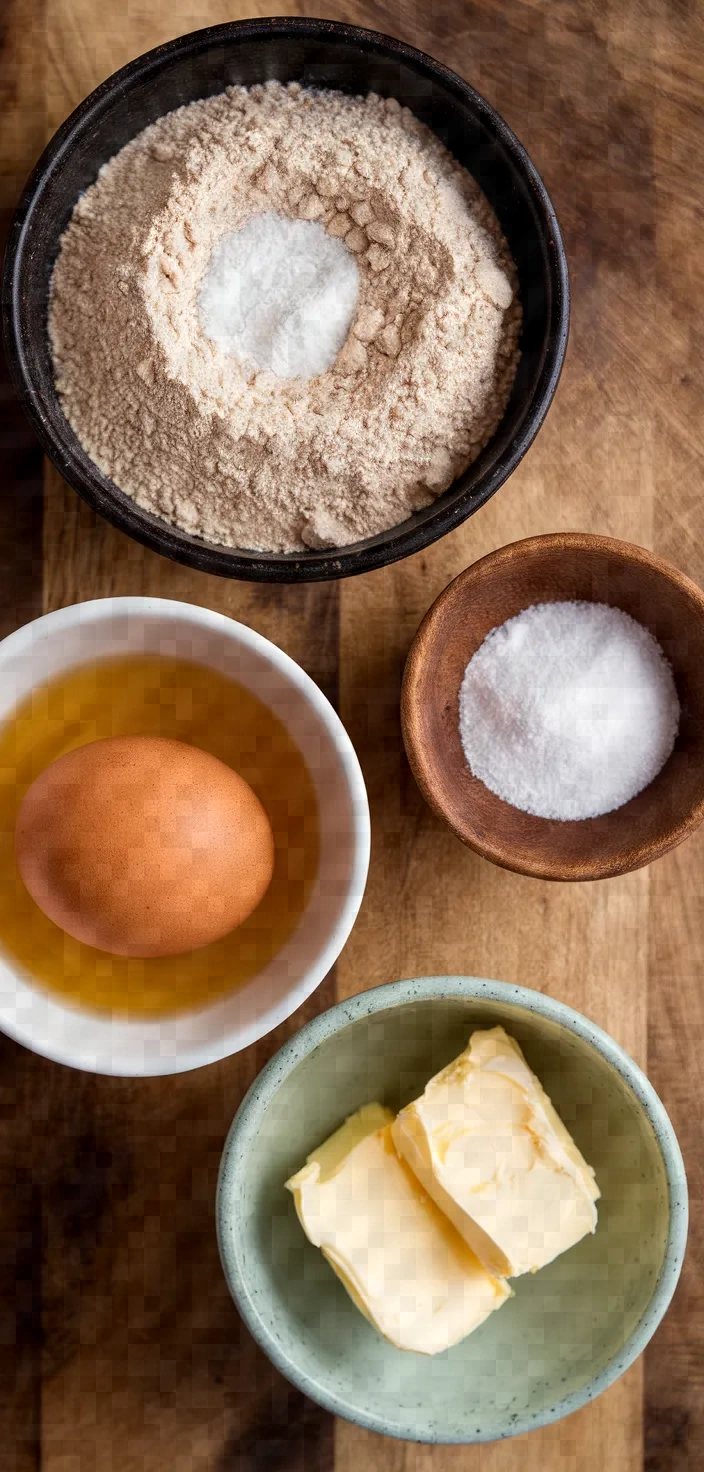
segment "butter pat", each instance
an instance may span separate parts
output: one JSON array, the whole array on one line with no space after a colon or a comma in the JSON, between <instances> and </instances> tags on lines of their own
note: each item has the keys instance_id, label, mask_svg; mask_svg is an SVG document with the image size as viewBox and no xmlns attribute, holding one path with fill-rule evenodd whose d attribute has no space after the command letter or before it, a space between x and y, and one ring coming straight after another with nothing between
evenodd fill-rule
<instances>
[{"instance_id":1,"label":"butter pat","mask_svg":"<svg viewBox=\"0 0 704 1472\"><path fill-rule=\"evenodd\" d=\"M293 1194L299 1219L308 1238L320 1248L358 1308L384 1337L400 1349L433 1355L447 1349L468 1335L511 1295L507 1283L487 1272L452 1225L441 1215L395 1149L391 1132L392 1113L376 1103L363 1107L307 1159L306 1165L285 1184Z\"/></svg>"},{"instance_id":2,"label":"butter pat","mask_svg":"<svg viewBox=\"0 0 704 1472\"><path fill-rule=\"evenodd\" d=\"M596 1229L596 1200L600 1195L593 1172L580 1153L537 1078L529 1068L517 1043L500 1027L474 1032L464 1053L429 1081L421 1098L402 1109L392 1127L393 1141L421 1184L491 1273L508 1277L536 1271Z\"/></svg>"}]
</instances>

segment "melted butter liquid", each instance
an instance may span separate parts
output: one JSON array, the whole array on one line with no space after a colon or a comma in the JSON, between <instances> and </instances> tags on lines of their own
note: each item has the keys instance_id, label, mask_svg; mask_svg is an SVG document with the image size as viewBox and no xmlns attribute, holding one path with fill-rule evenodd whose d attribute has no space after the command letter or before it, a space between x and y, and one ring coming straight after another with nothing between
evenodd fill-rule
<instances>
[{"instance_id":1,"label":"melted butter liquid","mask_svg":"<svg viewBox=\"0 0 704 1472\"><path fill-rule=\"evenodd\" d=\"M316 795L307 766L282 722L254 695L214 670L181 660L145 655L103 661L79 667L34 690L0 729L0 946L37 984L91 1010L137 1016L153 1016L201 1007L251 979L268 964L297 927L307 903L318 866L319 838ZM103 736L156 735L178 739L209 752L238 771L253 788L268 813L275 839L275 865L272 883L258 908L243 924L220 941L181 956L143 959L119 957L91 948L67 935L43 914L23 886L14 858L14 832L18 806L29 785L56 757Z\"/></svg>"}]
</instances>

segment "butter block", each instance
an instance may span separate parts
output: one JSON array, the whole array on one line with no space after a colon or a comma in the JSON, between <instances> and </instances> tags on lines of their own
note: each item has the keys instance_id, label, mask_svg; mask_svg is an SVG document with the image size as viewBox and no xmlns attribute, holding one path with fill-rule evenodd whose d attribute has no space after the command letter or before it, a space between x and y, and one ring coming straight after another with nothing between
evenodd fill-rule
<instances>
[{"instance_id":1,"label":"butter block","mask_svg":"<svg viewBox=\"0 0 704 1472\"><path fill-rule=\"evenodd\" d=\"M422 1096L401 1110L390 1130L396 1147L423 1187L491 1273L509 1277L538 1270L596 1229L599 1191L592 1168L584 1160L541 1085L528 1066L518 1044L500 1027L474 1032L464 1053L429 1081Z\"/></svg>"},{"instance_id":2,"label":"butter block","mask_svg":"<svg viewBox=\"0 0 704 1472\"><path fill-rule=\"evenodd\" d=\"M354 1302L374 1327L397 1348L434 1356L467 1336L511 1295L507 1283L487 1272L463 1239L437 1209L394 1147L391 1131L392 1113L378 1104L368 1105L350 1117L340 1129L308 1157L306 1165L285 1183L293 1195L299 1219L307 1236L323 1253Z\"/></svg>"}]
</instances>

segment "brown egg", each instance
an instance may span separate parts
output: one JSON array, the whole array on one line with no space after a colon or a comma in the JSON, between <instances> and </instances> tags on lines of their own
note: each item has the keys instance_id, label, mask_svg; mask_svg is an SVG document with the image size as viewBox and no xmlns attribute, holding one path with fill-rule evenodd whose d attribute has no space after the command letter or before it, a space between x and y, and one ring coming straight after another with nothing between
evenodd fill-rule
<instances>
[{"instance_id":1,"label":"brown egg","mask_svg":"<svg viewBox=\"0 0 704 1472\"><path fill-rule=\"evenodd\" d=\"M273 876L274 844L269 818L253 790L238 774L215 757L179 741L149 737L117 737L89 743L57 759L32 783L19 808L15 835L18 869L33 899L51 920L80 941L114 954L144 957L176 954L207 945L241 924L260 902Z\"/></svg>"}]
</instances>

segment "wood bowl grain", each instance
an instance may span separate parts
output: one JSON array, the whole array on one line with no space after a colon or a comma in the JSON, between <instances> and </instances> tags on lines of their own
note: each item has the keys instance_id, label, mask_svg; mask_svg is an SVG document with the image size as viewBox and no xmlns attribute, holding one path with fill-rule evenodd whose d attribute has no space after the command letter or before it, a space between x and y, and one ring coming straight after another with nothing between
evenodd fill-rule
<instances>
[{"instance_id":1,"label":"wood bowl grain","mask_svg":"<svg viewBox=\"0 0 704 1472\"><path fill-rule=\"evenodd\" d=\"M578 533L557 533L511 543L468 567L440 594L419 627L408 656L402 688L401 715L405 747L414 776L428 804L461 841L495 864L526 875L559 881L591 880L615 876L645 866L687 838L704 819L704 592L684 574L639 546L605 537ZM491 630L533 603L576 599L602 602L621 608L653 632L671 662L683 713L674 752L654 782L621 808L597 818L564 822L527 815L500 799L470 773L459 736L459 689L466 665Z\"/></svg>"}]
</instances>

